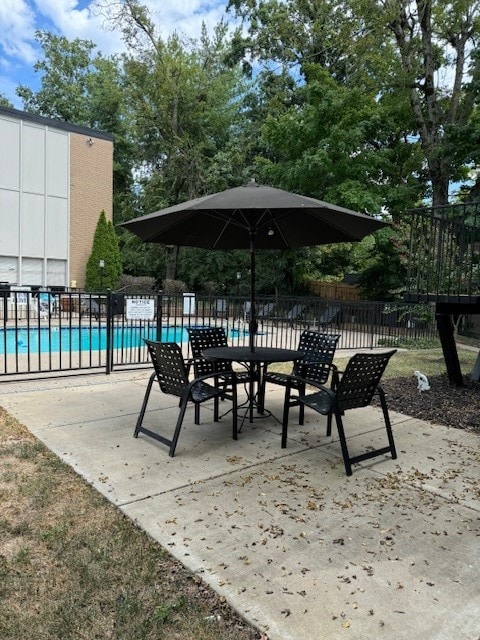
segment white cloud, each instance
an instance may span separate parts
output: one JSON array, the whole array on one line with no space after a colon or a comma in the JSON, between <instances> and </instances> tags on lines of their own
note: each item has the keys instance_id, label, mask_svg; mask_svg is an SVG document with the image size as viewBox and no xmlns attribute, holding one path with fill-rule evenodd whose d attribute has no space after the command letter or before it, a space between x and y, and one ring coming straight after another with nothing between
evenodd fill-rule
<instances>
[{"instance_id":1,"label":"white cloud","mask_svg":"<svg viewBox=\"0 0 480 640\"><path fill-rule=\"evenodd\" d=\"M94 0L1 0L0 5L0 47L5 55L14 58L19 58L22 62L31 64L38 58L35 50L34 33L36 29L42 29L63 35L69 39L78 38L92 40L106 56L122 50L123 46L120 32L104 29L104 16L94 9ZM165 38L175 31L180 35L189 38L199 37L203 21L211 29L221 20L225 12L226 0L143 0L148 9L161 37Z\"/></svg>"},{"instance_id":2,"label":"white cloud","mask_svg":"<svg viewBox=\"0 0 480 640\"><path fill-rule=\"evenodd\" d=\"M93 11L91 0L86 1L68 0L34 0L40 20L47 22L46 29L62 35L71 40L77 38L91 40L96 44L103 54L108 55L120 51L122 47L120 34L102 29L104 19ZM47 24L51 25L50 30Z\"/></svg>"},{"instance_id":3,"label":"white cloud","mask_svg":"<svg viewBox=\"0 0 480 640\"><path fill-rule=\"evenodd\" d=\"M10 58L18 58L20 61L32 64L36 59L36 54L32 42L35 29L35 16L28 3L24 0L3 0L0 4L0 31L1 35L0 44L1 55ZM2 67L6 64L4 59L2 59Z\"/></svg>"},{"instance_id":4,"label":"white cloud","mask_svg":"<svg viewBox=\"0 0 480 640\"><path fill-rule=\"evenodd\" d=\"M208 2L200 0L146 0L145 4L149 7L153 19L158 28L161 35L164 38L175 31L180 35L190 38L194 38L200 35L202 23L204 22L210 31L225 15L226 0L215 0Z\"/></svg>"},{"instance_id":5,"label":"white cloud","mask_svg":"<svg viewBox=\"0 0 480 640\"><path fill-rule=\"evenodd\" d=\"M112 55L124 49L120 32L104 29L105 17L94 9L94 0L0 0L0 71L0 91L17 104L13 88L20 83L34 87L38 81L33 71L33 66L39 57L40 52L35 41L35 31L41 29L64 36L70 40L77 38L93 41L104 56ZM199 38L203 21L209 31L224 18L227 0L143 0L143 4L149 8L152 20L155 24L161 37L165 39L175 31L183 38ZM101 0L104 5L108 0Z\"/></svg>"}]
</instances>

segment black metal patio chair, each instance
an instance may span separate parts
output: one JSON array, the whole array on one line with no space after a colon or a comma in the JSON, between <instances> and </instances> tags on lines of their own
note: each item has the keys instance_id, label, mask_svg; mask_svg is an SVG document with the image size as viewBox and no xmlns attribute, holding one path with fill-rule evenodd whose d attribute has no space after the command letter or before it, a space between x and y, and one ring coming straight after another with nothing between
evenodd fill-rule
<instances>
[{"instance_id":1,"label":"black metal patio chair","mask_svg":"<svg viewBox=\"0 0 480 640\"><path fill-rule=\"evenodd\" d=\"M100 317L101 313L101 308L99 302L95 298L88 297L81 301L80 310L80 317L86 315L93 316L97 321Z\"/></svg>"},{"instance_id":2,"label":"black metal patio chair","mask_svg":"<svg viewBox=\"0 0 480 640\"><path fill-rule=\"evenodd\" d=\"M336 306L328 306L320 315L318 318L318 327L325 327L328 325L332 324L338 315L340 311L340 307Z\"/></svg>"},{"instance_id":3,"label":"black metal patio chair","mask_svg":"<svg viewBox=\"0 0 480 640\"><path fill-rule=\"evenodd\" d=\"M208 348L220 347L224 347L228 346L227 335L223 327L191 327L187 329L191 351L191 363L194 369L194 376L196 377L212 375L214 373L224 373L228 374L233 371L231 362L219 361L214 362L205 359L202 355L202 351ZM236 372L235 380L235 384L244 384L249 383L250 379L248 372ZM227 397L232 385L232 379L228 378L224 380L217 378L216 384L222 386Z\"/></svg>"},{"instance_id":4,"label":"black metal patio chair","mask_svg":"<svg viewBox=\"0 0 480 640\"><path fill-rule=\"evenodd\" d=\"M186 409L189 402L194 402L194 418L195 424L200 424L200 404L208 400L214 400L214 422L219 420L218 406L220 397L224 396L224 390L222 386L213 386L204 381L208 378L222 378L230 377L232 382L232 390L231 394L232 404L233 439L237 441L237 398L234 372L226 373L211 373L201 376L189 381L187 369L180 346L175 343L164 343L144 340L148 348L154 369L149 381L133 436L138 437L139 433L144 433L150 437L169 446L169 454L172 458L175 452ZM161 391L178 397L180 411L172 437L169 438L143 426L144 417L154 380L158 381Z\"/></svg>"},{"instance_id":5,"label":"black metal patio chair","mask_svg":"<svg viewBox=\"0 0 480 640\"><path fill-rule=\"evenodd\" d=\"M262 401L264 401L267 382L285 387L290 380L291 389L295 389L302 396L305 392L305 384L302 380L312 381L322 385L326 384L330 375L334 376L337 368L333 363L336 347L342 334L330 334L309 330L305 330L301 333L297 349L305 354L302 359L295 362L291 374L286 374L267 370L263 380L263 388L261 393ZM304 425L304 404L298 402L296 397L291 397L291 406L299 406L299 424Z\"/></svg>"},{"instance_id":6,"label":"black metal patio chair","mask_svg":"<svg viewBox=\"0 0 480 640\"><path fill-rule=\"evenodd\" d=\"M256 311L256 319L262 329L265 321L271 321L275 326L277 323L277 319L275 311L276 303L274 302L267 302L267 303L260 305ZM245 324L251 319L250 313L251 301L245 301L243 308L243 317Z\"/></svg>"},{"instance_id":7,"label":"black metal patio chair","mask_svg":"<svg viewBox=\"0 0 480 640\"><path fill-rule=\"evenodd\" d=\"M378 354L364 353L356 354L350 359L344 372L337 381L334 388L328 388L304 379L296 379L292 377L286 387L283 418L281 446L285 449L287 441L289 409L291 405L291 392L294 384L310 384L314 389L313 393L302 393L295 400L301 404L327 416L327 436L331 435L332 415L335 417L345 469L348 476L352 475L352 464L372 458L389 452L394 460L397 457L385 394L379 383L389 360L396 350L387 352ZM342 416L347 410L369 406L375 394L378 394L384 418L388 442L388 446L375 449L353 456L349 454Z\"/></svg>"},{"instance_id":8,"label":"black metal patio chair","mask_svg":"<svg viewBox=\"0 0 480 640\"><path fill-rule=\"evenodd\" d=\"M306 317L308 309L308 305L304 304L295 304L287 313L285 317L285 322L291 327L298 326L302 325L305 329L310 325Z\"/></svg>"}]
</instances>

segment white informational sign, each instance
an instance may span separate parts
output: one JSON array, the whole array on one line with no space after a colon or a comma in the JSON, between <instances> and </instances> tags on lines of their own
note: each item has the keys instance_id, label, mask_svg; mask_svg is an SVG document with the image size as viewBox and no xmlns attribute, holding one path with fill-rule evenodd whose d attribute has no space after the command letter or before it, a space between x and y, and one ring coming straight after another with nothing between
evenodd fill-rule
<instances>
[{"instance_id":1,"label":"white informational sign","mask_svg":"<svg viewBox=\"0 0 480 640\"><path fill-rule=\"evenodd\" d=\"M133 299L127 298L126 303L126 310L127 320L154 320L154 300L145 298Z\"/></svg>"},{"instance_id":2,"label":"white informational sign","mask_svg":"<svg viewBox=\"0 0 480 640\"><path fill-rule=\"evenodd\" d=\"M183 315L195 315L195 293L183 293Z\"/></svg>"}]
</instances>

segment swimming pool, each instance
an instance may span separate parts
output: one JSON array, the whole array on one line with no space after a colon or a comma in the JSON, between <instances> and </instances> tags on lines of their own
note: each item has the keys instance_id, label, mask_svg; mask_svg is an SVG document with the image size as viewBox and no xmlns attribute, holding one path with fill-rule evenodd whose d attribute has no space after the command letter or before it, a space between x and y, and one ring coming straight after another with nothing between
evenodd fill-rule
<instances>
[{"instance_id":1,"label":"swimming pool","mask_svg":"<svg viewBox=\"0 0 480 640\"><path fill-rule=\"evenodd\" d=\"M40 327L40 328L0 330L0 354L42 353L64 351L93 351L106 349L107 341L106 327ZM143 346L143 338L157 340L156 327L121 326L113 329L113 349L128 349ZM161 335L161 341L171 341L180 343L188 341L188 334L185 328L172 326L162 328Z\"/></svg>"}]
</instances>

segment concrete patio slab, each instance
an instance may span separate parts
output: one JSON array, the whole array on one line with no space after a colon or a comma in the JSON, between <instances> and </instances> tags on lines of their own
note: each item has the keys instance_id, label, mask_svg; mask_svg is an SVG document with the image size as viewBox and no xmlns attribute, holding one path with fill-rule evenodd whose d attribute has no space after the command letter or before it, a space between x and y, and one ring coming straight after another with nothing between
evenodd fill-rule
<instances>
[{"instance_id":1,"label":"concrete patio slab","mask_svg":"<svg viewBox=\"0 0 480 640\"><path fill-rule=\"evenodd\" d=\"M287 449L280 449L280 425L271 417L244 424L237 443L232 440L230 416L213 424L211 408L202 408L202 425L194 426L192 411L186 416L175 458L169 458L164 446L144 436L134 439L132 434L150 371L133 372L3 384L1 405L171 553L228 599L231 605L273 640L367 639L480 640L480 449L478 435L416 420L391 411L398 460L383 456L355 465L352 478L345 475L336 430L330 438L325 437L326 419L309 413L305 426L296 425L297 415L292 411ZM375 407L346 413L345 424L352 453L386 440L379 410ZM173 425L179 410L175 402L156 391L145 419L152 425ZM283 394L280 389L267 393L267 408L281 417Z\"/></svg>"}]
</instances>

